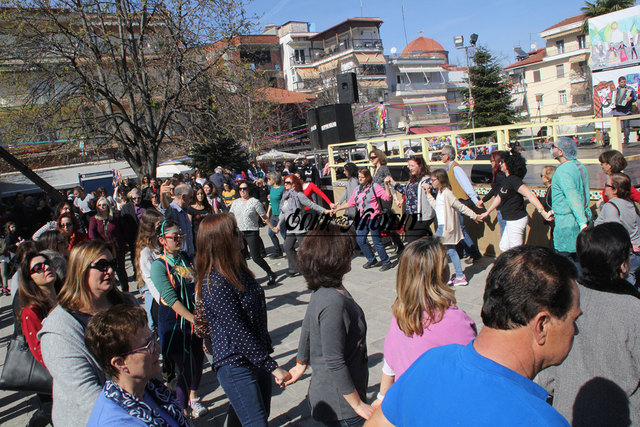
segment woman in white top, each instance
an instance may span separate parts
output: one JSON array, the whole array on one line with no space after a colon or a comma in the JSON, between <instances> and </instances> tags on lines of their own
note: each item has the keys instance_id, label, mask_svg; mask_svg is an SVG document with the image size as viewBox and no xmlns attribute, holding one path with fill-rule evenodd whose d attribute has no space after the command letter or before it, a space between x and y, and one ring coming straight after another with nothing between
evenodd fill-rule
<instances>
[{"instance_id":1,"label":"woman in white top","mask_svg":"<svg viewBox=\"0 0 640 427\"><path fill-rule=\"evenodd\" d=\"M442 169L437 169L432 172L432 180L431 184L425 183L422 188L426 193L429 202L435 210L438 224L436 236L441 238L441 242L445 247L456 271L447 284L457 286L465 286L469 284L463 272L459 257L454 247L463 239L463 234L456 210L469 217L477 222L481 222L478 215L459 201L452 192L451 187L446 171ZM435 200L431 194L432 187L437 191L437 196Z\"/></svg>"},{"instance_id":2,"label":"woman in white top","mask_svg":"<svg viewBox=\"0 0 640 427\"><path fill-rule=\"evenodd\" d=\"M157 241L155 234L155 230L158 223L164 219L163 215L154 209L147 209L142 216L139 225L135 248L135 260L136 274L140 291L144 298L145 309L147 313L149 327L153 332L156 326L154 318L152 315L152 307L154 300L158 305L160 297L159 292L156 288L151 279L150 274L151 265L157 257L156 247L154 246Z\"/></svg>"}]
</instances>

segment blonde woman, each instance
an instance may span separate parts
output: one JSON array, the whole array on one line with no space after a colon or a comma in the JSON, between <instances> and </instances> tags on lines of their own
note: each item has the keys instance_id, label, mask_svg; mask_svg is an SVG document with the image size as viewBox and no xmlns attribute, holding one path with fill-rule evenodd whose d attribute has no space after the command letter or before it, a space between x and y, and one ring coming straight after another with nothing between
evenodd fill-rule
<instances>
[{"instance_id":1,"label":"blonde woman","mask_svg":"<svg viewBox=\"0 0 640 427\"><path fill-rule=\"evenodd\" d=\"M408 244L400 259L396 277L396 299L392 307L393 317L384 344L384 363L378 398L372 406L379 406L384 398L385 393L402 374L425 352L435 347L451 344L467 344L477 336L476 324L464 311L456 306L456 300L453 289L447 286L449 270L445 248L436 238L426 237Z\"/></svg>"},{"instance_id":2,"label":"blonde woman","mask_svg":"<svg viewBox=\"0 0 640 427\"><path fill-rule=\"evenodd\" d=\"M38 334L43 360L53 378L53 401L52 420L54 425L63 427L86 425L93 407L105 382L104 373L94 358L88 351L84 342L84 330L92 316L115 305L124 303L135 304L135 301L125 296L114 286L115 276L115 262L109 246L101 240L92 240L78 244L71 250L66 280L58 296L58 304L43 321L42 328Z\"/></svg>"}]
</instances>

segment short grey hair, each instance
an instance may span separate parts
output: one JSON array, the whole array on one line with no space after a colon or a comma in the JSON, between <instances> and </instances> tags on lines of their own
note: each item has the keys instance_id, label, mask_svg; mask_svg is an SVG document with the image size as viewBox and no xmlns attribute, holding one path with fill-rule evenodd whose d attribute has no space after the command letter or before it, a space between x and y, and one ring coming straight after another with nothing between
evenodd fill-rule
<instances>
[{"instance_id":1,"label":"short grey hair","mask_svg":"<svg viewBox=\"0 0 640 427\"><path fill-rule=\"evenodd\" d=\"M569 160L573 160L577 158L577 147L575 141L569 137L563 136L556 139L556 145L559 150L563 151L563 156Z\"/></svg>"},{"instance_id":2,"label":"short grey hair","mask_svg":"<svg viewBox=\"0 0 640 427\"><path fill-rule=\"evenodd\" d=\"M128 194L127 196L130 198L131 198L135 195L140 195L142 194L140 190L137 188L133 188Z\"/></svg>"},{"instance_id":3,"label":"short grey hair","mask_svg":"<svg viewBox=\"0 0 640 427\"><path fill-rule=\"evenodd\" d=\"M214 172L218 173L222 173L223 172L223 168L221 166L217 166L214 170Z\"/></svg>"},{"instance_id":4,"label":"short grey hair","mask_svg":"<svg viewBox=\"0 0 640 427\"><path fill-rule=\"evenodd\" d=\"M448 155L450 159L455 160L456 156L456 152L455 148L451 145L446 145L442 147L441 153L444 154Z\"/></svg>"},{"instance_id":5,"label":"short grey hair","mask_svg":"<svg viewBox=\"0 0 640 427\"><path fill-rule=\"evenodd\" d=\"M272 181L275 185L280 186L282 182L282 175L278 172L274 172L269 172L267 176L268 178L272 180Z\"/></svg>"},{"instance_id":6,"label":"short grey hair","mask_svg":"<svg viewBox=\"0 0 640 427\"><path fill-rule=\"evenodd\" d=\"M192 188L187 184L180 184L174 188L174 196L179 198L180 197L184 195L188 195L192 193Z\"/></svg>"}]
</instances>

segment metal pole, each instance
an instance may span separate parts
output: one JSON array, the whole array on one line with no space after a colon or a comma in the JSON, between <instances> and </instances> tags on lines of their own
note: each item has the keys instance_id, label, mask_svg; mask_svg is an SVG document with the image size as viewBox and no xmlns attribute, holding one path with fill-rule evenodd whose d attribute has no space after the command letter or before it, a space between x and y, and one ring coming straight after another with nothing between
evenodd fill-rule
<instances>
[{"instance_id":1,"label":"metal pole","mask_svg":"<svg viewBox=\"0 0 640 427\"><path fill-rule=\"evenodd\" d=\"M469 58L468 55L468 45L463 48L465 49L465 53L467 69L468 88L469 92L469 113L471 120L472 127L473 133L473 140L475 146L476 144L476 137L474 128L475 128L474 118L472 112L470 103L472 98L471 86L470 77ZM474 103L475 105L475 101L474 99Z\"/></svg>"}]
</instances>

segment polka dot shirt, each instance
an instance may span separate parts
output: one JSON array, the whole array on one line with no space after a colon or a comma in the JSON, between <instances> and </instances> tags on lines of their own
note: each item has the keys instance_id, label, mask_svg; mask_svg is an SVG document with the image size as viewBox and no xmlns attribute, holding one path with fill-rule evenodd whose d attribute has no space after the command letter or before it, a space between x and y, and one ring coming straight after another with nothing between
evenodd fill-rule
<instances>
[{"instance_id":1,"label":"polka dot shirt","mask_svg":"<svg viewBox=\"0 0 640 427\"><path fill-rule=\"evenodd\" d=\"M256 280L246 273L241 273L241 280L245 291L239 291L221 274L212 270L205 279L203 283L202 297L205 314L211 330L213 364L214 370L226 365L243 366L254 366L271 372L277 368L277 364L270 356L273 350L267 327L267 313L264 292Z\"/></svg>"}]
</instances>

